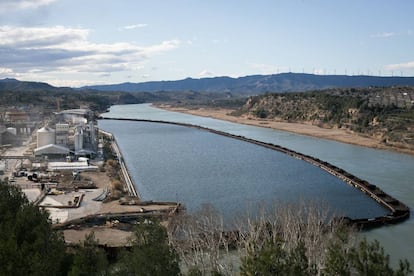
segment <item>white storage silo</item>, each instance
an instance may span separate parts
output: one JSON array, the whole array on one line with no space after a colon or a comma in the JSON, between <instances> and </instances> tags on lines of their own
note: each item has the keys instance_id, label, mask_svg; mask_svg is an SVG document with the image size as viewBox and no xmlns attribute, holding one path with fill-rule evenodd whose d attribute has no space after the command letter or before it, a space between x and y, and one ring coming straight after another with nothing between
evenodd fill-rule
<instances>
[{"instance_id":1,"label":"white storage silo","mask_svg":"<svg viewBox=\"0 0 414 276\"><path fill-rule=\"evenodd\" d=\"M55 144L55 130L47 127L43 127L37 131L37 148L47 145L51 144Z\"/></svg>"},{"instance_id":2,"label":"white storage silo","mask_svg":"<svg viewBox=\"0 0 414 276\"><path fill-rule=\"evenodd\" d=\"M82 128L77 128L76 132L74 136L74 142L75 152L77 152L83 149L83 132Z\"/></svg>"},{"instance_id":3,"label":"white storage silo","mask_svg":"<svg viewBox=\"0 0 414 276\"><path fill-rule=\"evenodd\" d=\"M17 135L17 129L13 127L8 127L7 130L7 132L14 134L12 135Z\"/></svg>"}]
</instances>

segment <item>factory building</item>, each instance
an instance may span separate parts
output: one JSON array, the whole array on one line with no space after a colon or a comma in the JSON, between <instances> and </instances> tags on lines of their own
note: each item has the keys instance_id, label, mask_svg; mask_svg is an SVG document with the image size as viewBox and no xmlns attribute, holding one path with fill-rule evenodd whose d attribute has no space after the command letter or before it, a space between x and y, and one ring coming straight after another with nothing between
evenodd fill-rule
<instances>
[{"instance_id":1,"label":"factory building","mask_svg":"<svg viewBox=\"0 0 414 276\"><path fill-rule=\"evenodd\" d=\"M55 134L56 144L59 145L66 146L68 145L69 131L69 124L67 123L59 123L57 124L56 125L56 130Z\"/></svg>"},{"instance_id":2,"label":"factory building","mask_svg":"<svg viewBox=\"0 0 414 276\"><path fill-rule=\"evenodd\" d=\"M22 137L28 137L36 127L36 123L35 122L30 120L30 116L27 112L23 111L6 111L3 118L5 124L9 127L15 128L16 132L16 133L12 132L10 132L16 136L17 139L17 136Z\"/></svg>"},{"instance_id":3,"label":"factory building","mask_svg":"<svg viewBox=\"0 0 414 276\"><path fill-rule=\"evenodd\" d=\"M36 148L34 151L34 155L37 156L47 156L50 158L63 158L69 155L70 154L70 150L66 147L65 147L58 145L53 144L49 144Z\"/></svg>"},{"instance_id":4,"label":"factory building","mask_svg":"<svg viewBox=\"0 0 414 276\"><path fill-rule=\"evenodd\" d=\"M29 116L26 112L22 111L7 111L4 118L6 122L15 123L28 122L30 121L30 117Z\"/></svg>"},{"instance_id":5,"label":"factory building","mask_svg":"<svg viewBox=\"0 0 414 276\"><path fill-rule=\"evenodd\" d=\"M87 109L69 109L71 110L66 110L56 113L56 115L59 121L64 121L73 124L79 124L83 123L86 124L87 122L87 118L90 118L93 114L91 110Z\"/></svg>"},{"instance_id":6,"label":"factory building","mask_svg":"<svg viewBox=\"0 0 414 276\"><path fill-rule=\"evenodd\" d=\"M35 155L40 156L46 156L55 157L67 154L90 157L95 155L97 149L96 132L97 130L92 121L88 123L87 119L84 117L91 115L89 110L83 109L77 109L75 110L68 110L57 113L57 117L59 122L55 124L55 129L48 127L43 127L37 131L37 147L35 151Z\"/></svg>"}]
</instances>

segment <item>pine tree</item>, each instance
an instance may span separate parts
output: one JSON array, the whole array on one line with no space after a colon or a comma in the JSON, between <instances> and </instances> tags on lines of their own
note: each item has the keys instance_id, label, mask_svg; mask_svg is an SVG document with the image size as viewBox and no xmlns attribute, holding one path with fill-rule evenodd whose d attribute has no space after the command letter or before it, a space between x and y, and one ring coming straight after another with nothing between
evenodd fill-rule
<instances>
[{"instance_id":1,"label":"pine tree","mask_svg":"<svg viewBox=\"0 0 414 276\"><path fill-rule=\"evenodd\" d=\"M0 182L0 275L60 275L65 255L65 250L63 236L59 233L53 230L47 212L41 210L28 201L24 194L16 187Z\"/></svg>"}]
</instances>

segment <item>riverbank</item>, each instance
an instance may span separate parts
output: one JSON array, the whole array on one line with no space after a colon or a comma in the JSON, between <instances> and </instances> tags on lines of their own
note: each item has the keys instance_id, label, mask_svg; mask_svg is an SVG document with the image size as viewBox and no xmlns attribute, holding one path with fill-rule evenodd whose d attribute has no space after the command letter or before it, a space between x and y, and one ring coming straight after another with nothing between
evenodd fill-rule
<instances>
[{"instance_id":1,"label":"riverbank","mask_svg":"<svg viewBox=\"0 0 414 276\"><path fill-rule=\"evenodd\" d=\"M125 186L128 191L128 195L139 199L140 197L135 185L132 180L129 174L129 172L123 160L122 154L117 143L115 138L112 134L107 132L100 129L99 128L99 133L104 136L111 140L111 149L113 153L116 157L118 161Z\"/></svg>"},{"instance_id":2,"label":"riverbank","mask_svg":"<svg viewBox=\"0 0 414 276\"><path fill-rule=\"evenodd\" d=\"M176 107L165 104L156 104L155 107L171 111L212 118L242 124L268 128L319 138L327 139L350 144L373 148L390 150L414 155L414 149L411 149L387 145L383 143L379 140L372 137L364 136L348 130L334 128L328 129L309 124L284 122L266 119L262 119L246 116L237 116L229 115L235 110L220 108L201 108L193 109L181 107Z\"/></svg>"}]
</instances>

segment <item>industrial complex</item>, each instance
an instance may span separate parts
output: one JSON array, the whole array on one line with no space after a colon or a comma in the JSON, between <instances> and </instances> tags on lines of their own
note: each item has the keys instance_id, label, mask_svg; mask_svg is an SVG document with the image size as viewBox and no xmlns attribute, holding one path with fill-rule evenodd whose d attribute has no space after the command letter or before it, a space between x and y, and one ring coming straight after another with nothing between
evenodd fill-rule
<instances>
[{"instance_id":1,"label":"industrial complex","mask_svg":"<svg viewBox=\"0 0 414 276\"><path fill-rule=\"evenodd\" d=\"M0 159L0 177L11 184L20 187L30 201L49 212L51 220L55 227L63 230L67 243L77 243L82 240L88 232L94 231L97 238L107 246L123 246L127 243L132 227L131 221L138 216L167 216L178 209L179 204L172 202L142 202L139 197L132 179L131 179L116 142L112 134L97 129L94 113L88 109L71 109L53 113L46 121L23 112L9 112L3 115L0 127L1 146Z\"/></svg>"}]
</instances>

